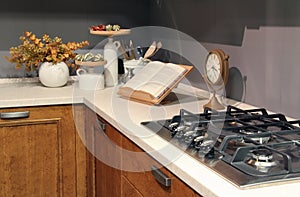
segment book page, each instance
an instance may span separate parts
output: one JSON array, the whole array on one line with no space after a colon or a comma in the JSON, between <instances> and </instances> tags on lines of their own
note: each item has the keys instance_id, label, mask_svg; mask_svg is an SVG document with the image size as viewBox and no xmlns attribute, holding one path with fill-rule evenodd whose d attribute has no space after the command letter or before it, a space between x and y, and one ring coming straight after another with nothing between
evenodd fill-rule
<instances>
[{"instance_id":1,"label":"book page","mask_svg":"<svg viewBox=\"0 0 300 197\"><path fill-rule=\"evenodd\" d=\"M148 64L138 73L130 80L123 86L125 87L129 87L135 90L138 90L146 92L152 95L153 97L158 98L169 88L186 72L185 68L176 64L168 63L164 63L156 61L155 61Z\"/></svg>"},{"instance_id":2,"label":"book page","mask_svg":"<svg viewBox=\"0 0 300 197\"><path fill-rule=\"evenodd\" d=\"M166 90L174 84L178 79L180 77L184 74L185 70L185 68L175 64L174 64L169 63L164 65L158 73L151 78L148 82L143 85L141 89L146 92L150 93L156 98L160 97L164 92Z\"/></svg>"},{"instance_id":3,"label":"book page","mask_svg":"<svg viewBox=\"0 0 300 197\"><path fill-rule=\"evenodd\" d=\"M164 65L163 63L159 62L151 62L147 64L141 71L134 75L134 77L129 80L123 87L128 87L134 90L139 90L144 83L150 81L152 77L154 77L160 70Z\"/></svg>"}]
</instances>

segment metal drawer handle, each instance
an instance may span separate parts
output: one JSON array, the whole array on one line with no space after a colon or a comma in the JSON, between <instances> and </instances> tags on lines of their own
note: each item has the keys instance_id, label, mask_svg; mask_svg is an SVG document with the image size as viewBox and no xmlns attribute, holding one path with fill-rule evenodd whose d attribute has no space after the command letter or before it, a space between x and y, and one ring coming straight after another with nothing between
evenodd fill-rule
<instances>
[{"instance_id":1,"label":"metal drawer handle","mask_svg":"<svg viewBox=\"0 0 300 197\"><path fill-rule=\"evenodd\" d=\"M28 118L30 114L30 112L28 111L24 111L22 112L8 112L0 113L0 118L3 119L13 119L24 118Z\"/></svg>"},{"instance_id":2,"label":"metal drawer handle","mask_svg":"<svg viewBox=\"0 0 300 197\"><path fill-rule=\"evenodd\" d=\"M151 169L152 174L157 181L161 184L166 187L171 187L171 178L170 178L167 176L156 167L154 166L152 166L152 171Z\"/></svg>"},{"instance_id":3,"label":"metal drawer handle","mask_svg":"<svg viewBox=\"0 0 300 197\"><path fill-rule=\"evenodd\" d=\"M106 124L101 121L102 120L97 119L97 122L102 130L104 131L102 132L106 132Z\"/></svg>"}]
</instances>

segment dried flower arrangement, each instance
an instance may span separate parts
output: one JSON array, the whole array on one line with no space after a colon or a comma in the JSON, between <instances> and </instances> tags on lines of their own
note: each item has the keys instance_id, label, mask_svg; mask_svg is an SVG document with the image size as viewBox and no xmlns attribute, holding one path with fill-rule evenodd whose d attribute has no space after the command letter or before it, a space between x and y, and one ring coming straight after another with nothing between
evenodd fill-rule
<instances>
[{"instance_id":1,"label":"dried flower arrangement","mask_svg":"<svg viewBox=\"0 0 300 197\"><path fill-rule=\"evenodd\" d=\"M42 39L37 38L36 35L31 32L25 31L23 35L18 38L24 42L20 46L10 48L10 53L11 57L5 57L9 62L16 63L16 69L21 68L24 64L27 71L35 70L41 63L46 62L52 62L54 65L60 62L64 62L70 67L75 67L74 62L67 62L70 60L74 59L76 55L75 50L82 48L90 44L88 41L83 41L78 43L76 42L69 42L65 44L63 43L61 38L58 37L50 38L48 34L43 35Z\"/></svg>"}]
</instances>

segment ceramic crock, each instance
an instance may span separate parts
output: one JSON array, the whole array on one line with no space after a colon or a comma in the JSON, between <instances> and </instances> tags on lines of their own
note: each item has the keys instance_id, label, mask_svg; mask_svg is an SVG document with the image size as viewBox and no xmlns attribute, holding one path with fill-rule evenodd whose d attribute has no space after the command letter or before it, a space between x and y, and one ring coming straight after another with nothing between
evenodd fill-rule
<instances>
[{"instance_id":1,"label":"ceramic crock","mask_svg":"<svg viewBox=\"0 0 300 197\"><path fill-rule=\"evenodd\" d=\"M45 62L41 64L39 68L39 79L42 84L47 87L59 87L63 86L67 83L69 76L69 69L66 63L62 62L55 64L54 64L51 62Z\"/></svg>"}]
</instances>

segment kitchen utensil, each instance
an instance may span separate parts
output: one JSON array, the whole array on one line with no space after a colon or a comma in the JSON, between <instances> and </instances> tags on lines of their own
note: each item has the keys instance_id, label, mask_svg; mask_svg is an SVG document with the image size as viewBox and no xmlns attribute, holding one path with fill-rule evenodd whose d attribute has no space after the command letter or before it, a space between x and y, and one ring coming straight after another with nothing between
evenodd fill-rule
<instances>
[{"instance_id":1,"label":"kitchen utensil","mask_svg":"<svg viewBox=\"0 0 300 197\"><path fill-rule=\"evenodd\" d=\"M134 53L134 48L132 40L130 40L130 44L129 45L130 49L129 58L132 59L136 59L135 52Z\"/></svg>"},{"instance_id":2,"label":"kitchen utensil","mask_svg":"<svg viewBox=\"0 0 300 197\"><path fill-rule=\"evenodd\" d=\"M121 82L125 84L125 83L131 79L134 75L134 71L133 73L134 69L134 67L127 67L126 69L127 71L125 75L123 77L121 81Z\"/></svg>"},{"instance_id":3,"label":"kitchen utensil","mask_svg":"<svg viewBox=\"0 0 300 197\"><path fill-rule=\"evenodd\" d=\"M121 44L119 48L119 50L125 60L129 60L130 59L126 51L125 46L123 41L120 42Z\"/></svg>"},{"instance_id":4,"label":"kitchen utensil","mask_svg":"<svg viewBox=\"0 0 300 197\"><path fill-rule=\"evenodd\" d=\"M137 52L141 58L142 56L143 58L143 51L140 46L137 46Z\"/></svg>"},{"instance_id":5,"label":"kitchen utensil","mask_svg":"<svg viewBox=\"0 0 300 197\"><path fill-rule=\"evenodd\" d=\"M156 41L153 41L153 42L149 47L144 55L144 58L147 59L152 56L152 55L156 49Z\"/></svg>"},{"instance_id":6,"label":"kitchen utensil","mask_svg":"<svg viewBox=\"0 0 300 197\"><path fill-rule=\"evenodd\" d=\"M156 46L156 48L154 52L150 57L154 56L158 51L161 47L162 49L162 43L159 41Z\"/></svg>"}]
</instances>

